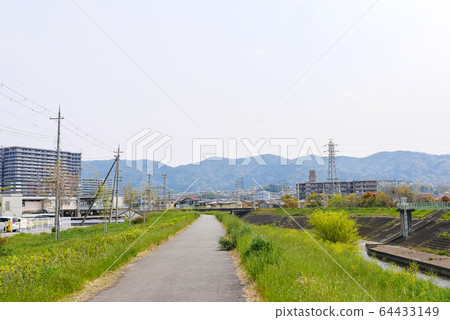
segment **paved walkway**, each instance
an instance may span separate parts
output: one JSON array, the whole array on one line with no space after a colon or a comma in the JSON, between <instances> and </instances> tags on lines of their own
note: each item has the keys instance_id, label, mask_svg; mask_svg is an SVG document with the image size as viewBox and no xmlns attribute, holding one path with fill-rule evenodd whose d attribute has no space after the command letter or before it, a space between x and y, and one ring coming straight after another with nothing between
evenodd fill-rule
<instances>
[{"instance_id":1,"label":"paved walkway","mask_svg":"<svg viewBox=\"0 0 450 320\"><path fill-rule=\"evenodd\" d=\"M237 276L234 264L227 251L218 251L218 238L225 234L221 225L214 216L202 215L188 228L163 245L156 251L136 261L126 272L116 285L99 293L90 301L142 301L169 302L181 301L185 302L198 301L204 302L213 301L219 302L228 301L245 301L242 295L242 286Z\"/></svg>"}]
</instances>

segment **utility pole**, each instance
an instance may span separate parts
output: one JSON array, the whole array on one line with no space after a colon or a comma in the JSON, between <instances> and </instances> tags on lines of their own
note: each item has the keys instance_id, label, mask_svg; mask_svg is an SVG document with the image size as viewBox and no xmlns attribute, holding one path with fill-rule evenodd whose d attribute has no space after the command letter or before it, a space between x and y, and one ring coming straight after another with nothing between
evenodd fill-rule
<instances>
[{"instance_id":1,"label":"utility pole","mask_svg":"<svg viewBox=\"0 0 450 320\"><path fill-rule=\"evenodd\" d=\"M56 151L57 153L56 166L56 170L55 193L55 228L56 234L55 236L56 240L60 240L60 224L59 220L60 212L60 189L59 191L60 183L59 179L60 177L60 133L61 121L63 118L61 118L60 106L58 112L58 117L56 118L49 118L52 120L58 120L57 137L57 147Z\"/></svg>"},{"instance_id":2,"label":"utility pole","mask_svg":"<svg viewBox=\"0 0 450 320\"><path fill-rule=\"evenodd\" d=\"M255 210L255 204L256 200L255 191L255 181L253 178L253 182L252 197L252 209Z\"/></svg>"},{"instance_id":3,"label":"utility pole","mask_svg":"<svg viewBox=\"0 0 450 320\"><path fill-rule=\"evenodd\" d=\"M284 194L284 187L287 182L286 180L280 180L281 188L281 198Z\"/></svg>"},{"instance_id":4,"label":"utility pole","mask_svg":"<svg viewBox=\"0 0 450 320\"><path fill-rule=\"evenodd\" d=\"M150 211L151 199L151 174L148 174L148 188L147 193L148 191L147 200L147 215ZM146 214L144 212L144 223L146 219Z\"/></svg>"},{"instance_id":5,"label":"utility pole","mask_svg":"<svg viewBox=\"0 0 450 320\"><path fill-rule=\"evenodd\" d=\"M165 172L163 175L162 173L163 181L163 204L165 208L166 206L166 192L167 188L166 181L167 175Z\"/></svg>"},{"instance_id":6,"label":"utility pole","mask_svg":"<svg viewBox=\"0 0 450 320\"><path fill-rule=\"evenodd\" d=\"M118 208L119 188L119 173L120 155L121 151L120 150L120 145L118 145L118 147L116 157L115 180L115 186L116 184L115 191L115 218L117 224L118 222Z\"/></svg>"}]
</instances>

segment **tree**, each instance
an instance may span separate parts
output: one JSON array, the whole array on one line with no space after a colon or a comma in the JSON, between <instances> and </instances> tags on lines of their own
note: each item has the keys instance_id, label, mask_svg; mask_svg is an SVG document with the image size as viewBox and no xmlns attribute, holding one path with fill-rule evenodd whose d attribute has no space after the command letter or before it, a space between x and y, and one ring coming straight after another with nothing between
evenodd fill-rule
<instances>
[{"instance_id":1,"label":"tree","mask_svg":"<svg viewBox=\"0 0 450 320\"><path fill-rule=\"evenodd\" d=\"M60 164L59 166L55 163L54 165L46 169L46 175L43 179L41 188L38 192L41 196L47 197L47 202L49 197L55 197L54 205L55 207L55 220L56 239L59 239L60 228L59 221L60 212L56 212L57 207L61 211L62 206L70 200L70 199L78 194L80 186L80 174L75 174L69 171L66 166ZM57 193L59 197L56 197Z\"/></svg>"},{"instance_id":2,"label":"tree","mask_svg":"<svg viewBox=\"0 0 450 320\"><path fill-rule=\"evenodd\" d=\"M441 199L442 202L448 202L446 203L450 202L450 198L447 196L443 196Z\"/></svg>"},{"instance_id":3,"label":"tree","mask_svg":"<svg viewBox=\"0 0 450 320\"><path fill-rule=\"evenodd\" d=\"M324 201L326 197L324 194L318 194L315 192L313 192L307 196L305 200L305 203L306 207L311 208L316 208L323 207L324 205Z\"/></svg>"},{"instance_id":4,"label":"tree","mask_svg":"<svg viewBox=\"0 0 450 320\"><path fill-rule=\"evenodd\" d=\"M63 204L68 201L73 197L78 194L80 185L80 175L71 173L66 167L62 166L61 165L58 171L56 164L46 170L46 175L42 181L42 186L38 193L45 197L51 197L56 195L56 190L58 189L60 204ZM59 181L58 186L56 183L58 174L59 176ZM56 205L56 198L55 203Z\"/></svg>"},{"instance_id":5,"label":"tree","mask_svg":"<svg viewBox=\"0 0 450 320\"><path fill-rule=\"evenodd\" d=\"M390 186L386 187L385 192L388 196L391 201L395 203L399 203L401 200L401 198L406 197L407 201L409 202L413 202L413 194L410 187L405 185L400 185L398 186Z\"/></svg>"},{"instance_id":6,"label":"tree","mask_svg":"<svg viewBox=\"0 0 450 320\"><path fill-rule=\"evenodd\" d=\"M299 204L298 199L289 194L285 194L287 195L282 196L282 200L284 204L283 205L284 208L298 208L299 206Z\"/></svg>"},{"instance_id":7,"label":"tree","mask_svg":"<svg viewBox=\"0 0 450 320\"><path fill-rule=\"evenodd\" d=\"M413 195L413 202L436 202L436 200L433 195L429 194L430 193L414 192Z\"/></svg>"},{"instance_id":8,"label":"tree","mask_svg":"<svg viewBox=\"0 0 450 320\"><path fill-rule=\"evenodd\" d=\"M367 192L361 197L360 206L363 207L375 207L376 203L376 194L371 192Z\"/></svg>"},{"instance_id":9,"label":"tree","mask_svg":"<svg viewBox=\"0 0 450 320\"><path fill-rule=\"evenodd\" d=\"M124 185L122 189L123 193L123 199L124 203L128 206L129 220L129 226L131 226L131 211L133 208L137 208L136 200L139 198L139 194L133 188L130 182L126 185Z\"/></svg>"},{"instance_id":10,"label":"tree","mask_svg":"<svg viewBox=\"0 0 450 320\"><path fill-rule=\"evenodd\" d=\"M148 184L146 184L142 186L140 192L141 199L143 200L143 203L147 203L147 211L149 211L151 207L152 205L153 207L153 201L156 197L156 194ZM144 216L144 223L146 218L146 213L144 212L143 218Z\"/></svg>"},{"instance_id":11,"label":"tree","mask_svg":"<svg viewBox=\"0 0 450 320\"><path fill-rule=\"evenodd\" d=\"M378 191L376 195L376 206L379 207L394 207L395 205L395 203L389 199L389 197L386 193L382 191Z\"/></svg>"},{"instance_id":12,"label":"tree","mask_svg":"<svg viewBox=\"0 0 450 320\"><path fill-rule=\"evenodd\" d=\"M347 207L355 208L359 206L360 204L361 196L358 195L354 193L348 195L343 197L344 206Z\"/></svg>"},{"instance_id":13,"label":"tree","mask_svg":"<svg viewBox=\"0 0 450 320\"><path fill-rule=\"evenodd\" d=\"M328 201L328 207L333 207L337 208L338 207L343 207L345 206L345 202L343 196L339 194L333 194L335 195L331 195L331 197Z\"/></svg>"}]
</instances>

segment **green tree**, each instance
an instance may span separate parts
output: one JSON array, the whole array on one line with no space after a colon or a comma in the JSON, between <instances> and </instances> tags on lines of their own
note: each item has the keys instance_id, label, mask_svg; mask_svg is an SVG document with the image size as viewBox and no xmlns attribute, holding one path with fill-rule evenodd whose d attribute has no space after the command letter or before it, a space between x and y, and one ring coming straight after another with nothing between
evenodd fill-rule
<instances>
[{"instance_id":1,"label":"green tree","mask_svg":"<svg viewBox=\"0 0 450 320\"><path fill-rule=\"evenodd\" d=\"M324 206L324 201L326 197L324 194L318 194L315 192L313 192L307 196L305 200L305 206L309 208L319 208Z\"/></svg>"},{"instance_id":2,"label":"green tree","mask_svg":"<svg viewBox=\"0 0 450 320\"><path fill-rule=\"evenodd\" d=\"M333 208L343 207L345 206L345 202L343 196L339 194L335 194L331 196L331 197L328 201L328 207L335 207Z\"/></svg>"}]
</instances>

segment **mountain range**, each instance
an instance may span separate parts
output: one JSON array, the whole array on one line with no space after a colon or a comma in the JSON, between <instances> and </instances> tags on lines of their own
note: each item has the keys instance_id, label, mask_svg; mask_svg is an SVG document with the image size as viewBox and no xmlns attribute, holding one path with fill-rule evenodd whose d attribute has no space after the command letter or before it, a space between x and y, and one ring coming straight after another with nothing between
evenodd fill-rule
<instances>
[{"instance_id":1,"label":"mountain range","mask_svg":"<svg viewBox=\"0 0 450 320\"><path fill-rule=\"evenodd\" d=\"M236 179L240 177L244 178L244 188L250 188L253 182L252 177L261 185L272 184L280 184L280 180L286 180L288 185L294 185L298 182L307 181L310 169L315 169L319 182L327 179L327 159L323 158L322 166L312 157L307 156L299 159L287 160L275 155L267 154L261 156L266 165L260 165L255 158L247 159L248 165L243 165L245 158L237 159L235 165L230 165L230 159L209 158L197 164L190 164L171 167L167 165L157 169L161 164L157 162L149 162L153 167L152 186L162 186L162 173L167 173L167 185L169 189L179 192L186 190L198 177L197 182L192 186L191 191L220 190L235 190ZM380 180L393 179L401 179L417 183L450 183L450 154L444 155L435 155L417 152L401 151L381 152L362 158L340 156L336 158L337 174L340 180L376 179ZM145 170L147 160L129 161L121 160L120 167L121 185L130 182L135 188L148 182L146 170L142 172L136 169L136 165L142 163ZM82 161L82 178L97 178L96 171L101 178L105 177L114 160L97 160L93 161Z\"/></svg>"}]
</instances>

